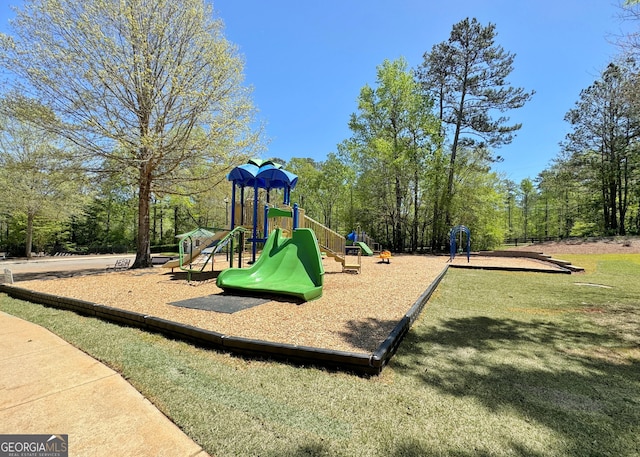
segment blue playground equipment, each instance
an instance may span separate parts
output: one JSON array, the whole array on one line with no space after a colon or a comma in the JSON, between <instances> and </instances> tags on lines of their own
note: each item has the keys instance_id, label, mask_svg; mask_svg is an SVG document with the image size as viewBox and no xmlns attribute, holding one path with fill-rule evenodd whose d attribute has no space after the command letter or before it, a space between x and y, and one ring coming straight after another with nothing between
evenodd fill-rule
<instances>
[{"instance_id":1,"label":"blue playground equipment","mask_svg":"<svg viewBox=\"0 0 640 457\"><path fill-rule=\"evenodd\" d=\"M299 210L297 204L290 206L290 193L297 183L298 177L272 162L253 159L246 164L234 168L226 178L233 183L232 198L231 229L245 226L245 187L253 188L253 212L252 235L248 240L252 245L252 259L250 268L242 268L242 256L240 251L238 258L238 268L233 268L233 259L229 268L221 272L216 279L217 286L225 290L239 291L243 293L270 293L293 296L304 301L316 299L322 295L324 269L316 235L310 228L299 228ZM258 189L266 190L266 204L264 210L263 228L261 234L258 227ZM271 189L283 189L284 199L284 208L269 207L270 193ZM286 229L277 226L271 231L269 220L285 220ZM238 188L240 192L240 210L239 221L236 220L236 201ZM262 253L256 262L257 244L264 244ZM240 239L241 247L245 240Z\"/></svg>"},{"instance_id":2,"label":"blue playground equipment","mask_svg":"<svg viewBox=\"0 0 640 457\"><path fill-rule=\"evenodd\" d=\"M470 229L463 225L459 225L454 227L450 230L450 262L455 258L457 248L456 241L457 236L460 234L460 245L462 245L462 233L466 233L466 245L467 259L469 263L470 257Z\"/></svg>"},{"instance_id":3,"label":"blue playground equipment","mask_svg":"<svg viewBox=\"0 0 640 457\"><path fill-rule=\"evenodd\" d=\"M254 193L252 235L249 240L252 244L252 263L256 260L257 247L258 243L265 243L269 234L266 229L262 237L258 237L258 189L266 189L266 203L269 204L270 189L284 189L283 205L290 205L290 194L297 184L298 176L285 170L280 165L271 161L264 161L252 158L248 163L234 168L227 176L228 181L232 182L231 229L235 227L237 221L235 203L237 199L237 188L240 192L239 201L244 209L244 191L246 187L253 188ZM241 211L239 225L244 225L244 211ZM297 228L297 212L294 218L294 228Z\"/></svg>"}]
</instances>

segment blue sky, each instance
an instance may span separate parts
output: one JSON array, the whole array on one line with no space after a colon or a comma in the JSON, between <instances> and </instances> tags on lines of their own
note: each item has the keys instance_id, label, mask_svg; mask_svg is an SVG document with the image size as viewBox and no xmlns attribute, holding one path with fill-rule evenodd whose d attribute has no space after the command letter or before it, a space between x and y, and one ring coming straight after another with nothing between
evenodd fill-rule
<instances>
[{"instance_id":1,"label":"blue sky","mask_svg":"<svg viewBox=\"0 0 640 457\"><path fill-rule=\"evenodd\" d=\"M496 42L506 50L517 55L510 83L536 92L534 98L523 108L508 113L512 121L522 123L523 127L511 144L495 151L505 159L494 168L516 183L527 177L533 178L549 164L559 151L559 143L570 129L563 116L577 102L580 92L598 78L598 74L620 51L613 43L618 35L637 25L621 22L618 0L459 0L455 2L440 2L424 0L307 0L213 0L215 14L225 22L225 36L237 45L245 60L246 83L254 88L254 101L270 142L264 158L310 157L321 162L343 140L349 137L348 121L350 114L356 111L359 91L365 84L374 85L376 68L386 59L392 60L403 56L412 68L422 63L422 56L435 44L446 40L453 25L466 17L476 17L482 24L494 23L498 34ZM0 6L0 30L7 31L7 19L12 15L6 4L21 5L20 0L3 0Z\"/></svg>"}]
</instances>

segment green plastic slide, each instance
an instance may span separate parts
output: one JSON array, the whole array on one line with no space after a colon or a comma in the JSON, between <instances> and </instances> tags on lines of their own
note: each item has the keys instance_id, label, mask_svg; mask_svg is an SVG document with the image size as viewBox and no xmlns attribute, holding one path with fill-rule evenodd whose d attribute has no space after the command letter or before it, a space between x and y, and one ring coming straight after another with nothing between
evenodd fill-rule
<instances>
[{"instance_id":1,"label":"green plastic slide","mask_svg":"<svg viewBox=\"0 0 640 457\"><path fill-rule=\"evenodd\" d=\"M373 252L366 243L362 242L357 242L356 244L360 246L361 250L363 251L365 255L369 256L373 256Z\"/></svg>"},{"instance_id":2,"label":"green plastic slide","mask_svg":"<svg viewBox=\"0 0 640 457\"><path fill-rule=\"evenodd\" d=\"M261 255L251 267L245 269L231 268L222 271L217 278L217 286L226 291L237 290L254 293L269 293L292 296L308 301L321 297L323 284L324 270L320 253L314 233L309 229L304 228L294 230L292 238L282 237L282 231L278 228L273 231L267 240Z\"/></svg>"}]
</instances>

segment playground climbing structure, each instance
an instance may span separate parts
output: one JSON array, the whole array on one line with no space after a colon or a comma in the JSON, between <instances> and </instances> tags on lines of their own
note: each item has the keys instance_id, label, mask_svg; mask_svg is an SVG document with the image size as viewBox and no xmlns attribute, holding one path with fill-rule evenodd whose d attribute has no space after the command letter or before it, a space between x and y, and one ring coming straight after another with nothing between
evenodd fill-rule
<instances>
[{"instance_id":1,"label":"playground climbing structure","mask_svg":"<svg viewBox=\"0 0 640 457\"><path fill-rule=\"evenodd\" d=\"M359 251L356 255L349 255L345 237L304 214L304 210L290 203L290 195L297 183L298 177L272 162L252 159L248 163L235 168L229 174L227 179L233 183L232 192L231 227L243 226L252 231L248 240L252 246L252 263L256 261L257 246L266 243L272 228L282 228L282 233L291 236L296 228L307 228L313 231L317 239L321 251L341 264L344 271L352 271L359 272L361 268L361 260ZM283 200L282 204L271 204L271 194L272 190L282 190ZM283 217L279 217L270 222L269 213L280 212ZM246 194L247 190L254 193Z\"/></svg>"}]
</instances>

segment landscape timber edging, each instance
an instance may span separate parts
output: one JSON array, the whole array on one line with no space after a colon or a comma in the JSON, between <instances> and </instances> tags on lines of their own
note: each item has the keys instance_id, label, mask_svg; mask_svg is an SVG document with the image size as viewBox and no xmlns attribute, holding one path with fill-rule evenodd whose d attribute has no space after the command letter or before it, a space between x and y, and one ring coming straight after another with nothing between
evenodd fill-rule
<instances>
[{"instance_id":1,"label":"landscape timber edging","mask_svg":"<svg viewBox=\"0 0 640 457\"><path fill-rule=\"evenodd\" d=\"M404 338L434 292L447 272L450 265L447 264L442 271L416 301L405 315L399 322L382 344L376 350L372 355L370 363L372 367L378 368L380 372L393 356Z\"/></svg>"},{"instance_id":2,"label":"landscape timber edging","mask_svg":"<svg viewBox=\"0 0 640 457\"><path fill-rule=\"evenodd\" d=\"M157 317L111 307L82 300L33 291L12 285L0 284L0 291L19 299L72 311L104 320L163 334L174 339L191 342L201 346L252 357L261 357L282 360L300 365L312 365L364 375L377 375L388 364L406 335L424 308L450 267L459 268L474 268L463 265L447 264L442 271L421 295L373 353L350 352L264 341L235 336L230 336ZM515 271L533 271L557 273L572 273L568 270L527 270L515 269ZM504 270L506 268L487 268Z\"/></svg>"},{"instance_id":3,"label":"landscape timber edging","mask_svg":"<svg viewBox=\"0 0 640 457\"><path fill-rule=\"evenodd\" d=\"M563 269L569 270L569 272L584 272L584 268L572 265L570 262L563 260L557 259L538 251L499 251L480 251L476 253L472 253L472 257L474 255L492 257L505 257L510 258L523 257L541 261L554 264ZM531 268L524 271L534 271ZM519 270L509 270L512 271L521 271Z\"/></svg>"},{"instance_id":4,"label":"landscape timber edging","mask_svg":"<svg viewBox=\"0 0 640 457\"><path fill-rule=\"evenodd\" d=\"M0 285L0 291L14 298L74 312L79 314L162 334L173 339L192 342L198 345L237 354L254 357L261 357L282 360L301 365L323 366L332 369L370 375L380 373L382 366L372 366L370 353L349 352L271 342L226 335L157 317L67 297L33 291L15 286Z\"/></svg>"}]
</instances>

